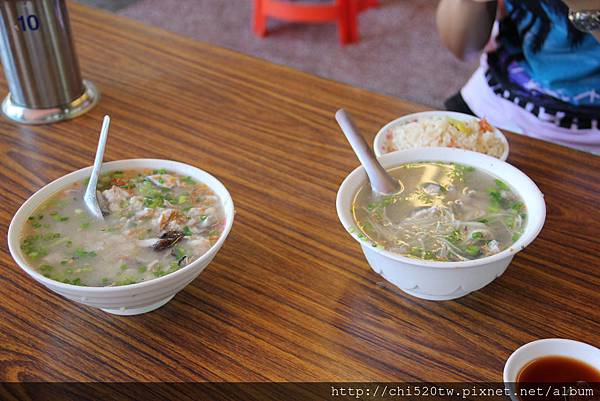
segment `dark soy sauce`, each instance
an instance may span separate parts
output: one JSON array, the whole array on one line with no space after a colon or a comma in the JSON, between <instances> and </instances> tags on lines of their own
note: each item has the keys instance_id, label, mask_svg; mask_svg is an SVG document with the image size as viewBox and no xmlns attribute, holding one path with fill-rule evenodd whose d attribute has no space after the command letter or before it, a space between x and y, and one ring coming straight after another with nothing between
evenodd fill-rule
<instances>
[{"instance_id":1,"label":"dark soy sauce","mask_svg":"<svg viewBox=\"0 0 600 401\"><path fill-rule=\"evenodd\" d=\"M549 356L533 360L522 369L517 376L517 390L522 401L542 400L594 400L600 389L600 371L589 364L573 358L560 356ZM530 390L536 389L536 393L530 391L527 396L521 391ZM585 393L594 390L594 395L586 397ZM538 387L543 387L543 394L537 394ZM549 384L552 384L550 392L546 394Z\"/></svg>"}]
</instances>

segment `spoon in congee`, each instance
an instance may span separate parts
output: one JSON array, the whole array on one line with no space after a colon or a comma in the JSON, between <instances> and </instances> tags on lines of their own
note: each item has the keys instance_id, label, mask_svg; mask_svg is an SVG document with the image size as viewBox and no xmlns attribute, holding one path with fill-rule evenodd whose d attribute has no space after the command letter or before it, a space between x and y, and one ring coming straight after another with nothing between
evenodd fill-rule
<instances>
[{"instance_id":1,"label":"spoon in congee","mask_svg":"<svg viewBox=\"0 0 600 401\"><path fill-rule=\"evenodd\" d=\"M103 214L98 202L97 195L97 184L102 165L103 158L108 132L110 122L110 118L107 114L104 118L102 126L95 158L94 165L92 171L84 196L84 202L88 210L89 214L97 220L104 220Z\"/></svg>"},{"instance_id":2,"label":"spoon in congee","mask_svg":"<svg viewBox=\"0 0 600 401\"><path fill-rule=\"evenodd\" d=\"M373 191L382 195L391 195L400 192L402 188L398 181L390 176L377 160L374 153L359 132L348 113L344 109L340 109L336 112L335 117L339 125L367 174Z\"/></svg>"}]
</instances>

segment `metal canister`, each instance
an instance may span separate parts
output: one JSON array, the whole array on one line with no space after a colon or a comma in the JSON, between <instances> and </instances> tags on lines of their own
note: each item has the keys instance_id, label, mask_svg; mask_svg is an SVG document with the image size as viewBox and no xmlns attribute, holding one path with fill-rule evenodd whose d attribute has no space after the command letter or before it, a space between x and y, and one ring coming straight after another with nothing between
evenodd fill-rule
<instances>
[{"instance_id":1,"label":"metal canister","mask_svg":"<svg viewBox=\"0 0 600 401\"><path fill-rule=\"evenodd\" d=\"M2 103L2 111L9 119L26 124L42 124L55 122L75 117L91 109L97 102L99 95L92 82L82 79L74 47L66 4L64 0L0 0L0 55L10 92Z\"/></svg>"}]
</instances>

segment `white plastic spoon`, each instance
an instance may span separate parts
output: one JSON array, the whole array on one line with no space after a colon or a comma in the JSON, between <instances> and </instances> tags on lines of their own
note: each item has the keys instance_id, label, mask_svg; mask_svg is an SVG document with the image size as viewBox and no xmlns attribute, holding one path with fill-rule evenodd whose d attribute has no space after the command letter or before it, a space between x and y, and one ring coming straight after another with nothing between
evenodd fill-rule
<instances>
[{"instance_id":1,"label":"white plastic spoon","mask_svg":"<svg viewBox=\"0 0 600 401\"><path fill-rule=\"evenodd\" d=\"M344 133L347 139L365 170L368 176L373 191L385 195L395 194L401 191L402 188L398 181L391 177L381 165L378 161L372 150L361 135L352 120L349 114L343 109L339 109L335 115L336 120Z\"/></svg>"},{"instance_id":2,"label":"white plastic spoon","mask_svg":"<svg viewBox=\"0 0 600 401\"><path fill-rule=\"evenodd\" d=\"M104 118L102 126L95 158L93 169L84 195L84 202L90 214L93 217L98 220L103 220L104 218L97 199L97 182L101 170L103 158L110 122L110 118L107 114Z\"/></svg>"}]
</instances>

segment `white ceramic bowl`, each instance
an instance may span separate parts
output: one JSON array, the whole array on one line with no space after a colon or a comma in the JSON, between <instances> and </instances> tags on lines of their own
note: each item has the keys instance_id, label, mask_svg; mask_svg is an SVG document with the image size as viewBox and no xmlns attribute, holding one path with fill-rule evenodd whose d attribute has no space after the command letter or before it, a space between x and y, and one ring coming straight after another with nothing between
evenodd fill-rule
<instances>
[{"instance_id":1,"label":"white ceramic bowl","mask_svg":"<svg viewBox=\"0 0 600 401\"><path fill-rule=\"evenodd\" d=\"M387 153L384 149L384 146L386 138L386 133L395 126L402 125L415 120L419 118L426 117L444 116L453 118L460 121L468 121L478 118L471 115L456 112L442 111L428 111L426 112L420 112L406 115L390 122L380 129L375 137L373 146L376 156L379 157ZM500 130L494 128L495 135L500 139L504 146L504 151L500 158L503 162L506 160L509 154L509 145L507 140Z\"/></svg>"},{"instance_id":2,"label":"white ceramic bowl","mask_svg":"<svg viewBox=\"0 0 600 401\"><path fill-rule=\"evenodd\" d=\"M59 190L73 183L82 181L91 174L91 166L66 175L46 185L30 197L20 208L12 219L8 233L8 242L11 255L20 267L34 279L48 288L70 300L101 309L110 313L122 315L135 315L151 311L163 305L201 273L214 257L224 242L232 227L234 216L234 208L231 196L222 183L207 172L192 166L175 161L152 159L132 159L103 163L102 172L118 170L150 168L155 169L163 168L195 179L208 185L220 198L223 203L226 222L223 232L217 242L202 256L183 268L167 275L148 281L124 286L106 287L89 287L66 284L45 277L29 266L20 249L20 241L23 227L28 218L42 203Z\"/></svg>"},{"instance_id":3,"label":"white ceramic bowl","mask_svg":"<svg viewBox=\"0 0 600 401\"><path fill-rule=\"evenodd\" d=\"M516 168L498 159L475 152L453 148L419 148L389 153L378 158L384 168L388 169L405 163L427 161L455 162L471 166L485 171L510 184L521 196L528 210L527 224L521 237L509 248L494 255L474 260L458 262L446 262L419 260L376 248L360 239L358 235L359 231L354 222L351 210L352 201L359 188L367 182L367 177L363 168L359 167L349 174L338 190L336 203L338 216L345 229L360 243L366 258L373 270L407 293L420 298L432 300L447 300L457 298L484 287L504 272L515 254L523 249L536 238L544 223L546 211L543 195L533 181Z\"/></svg>"},{"instance_id":4,"label":"white ceramic bowl","mask_svg":"<svg viewBox=\"0 0 600 401\"><path fill-rule=\"evenodd\" d=\"M569 357L586 363L600 371L600 349L585 343L567 339L553 338L533 341L522 346L513 352L506 362L503 373L503 380L508 391L513 401L519 401L515 384L521 370L528 364L536 359L549 356L558 356Z\"/></svg>"}]
</instances>

